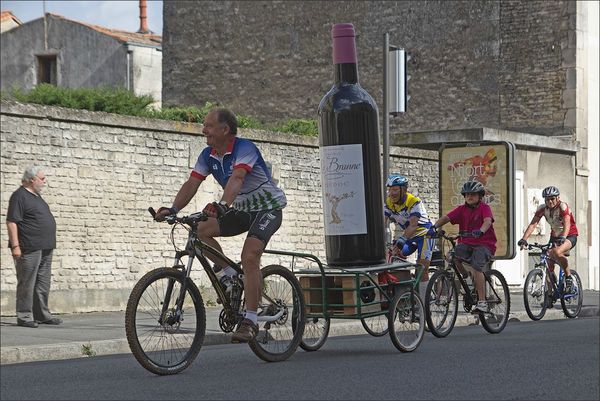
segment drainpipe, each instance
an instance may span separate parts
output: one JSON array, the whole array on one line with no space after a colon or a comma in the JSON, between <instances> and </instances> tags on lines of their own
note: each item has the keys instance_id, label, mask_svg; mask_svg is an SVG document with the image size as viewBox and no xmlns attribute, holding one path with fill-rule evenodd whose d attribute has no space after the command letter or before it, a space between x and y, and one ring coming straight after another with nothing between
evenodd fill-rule
<instances>
[{"instance_id":1,"label":"drainpipe","mask_svg":"<svg viewBox=\"0 0 600 401\"><path fill-rule=\"evenodd\" d=\"M132 67L131 69L132 63L132 57L133 51L128 49L127 52L127 71L126 75L127 79L127 90L129 91L133 91L132 88Z\"/></svg>"}]
</instances>

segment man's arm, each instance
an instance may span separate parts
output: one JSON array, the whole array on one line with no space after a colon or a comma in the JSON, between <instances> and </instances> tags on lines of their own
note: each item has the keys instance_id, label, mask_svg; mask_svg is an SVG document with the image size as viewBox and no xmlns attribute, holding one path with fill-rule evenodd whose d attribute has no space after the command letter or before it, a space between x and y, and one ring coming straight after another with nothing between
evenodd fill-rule
<instances>
[{"instance_id":1,"label":"man's arm","mask_svg":"<svg viewBox=\"0 0 600 401\"><path fill-rule=\"evenodd\" d=\"M191 200L197 192L203 180L200 179L191 175L188 179L182 186L178 192L173 203L173 205L178 211L184 208Z\"/></svg>"},{"instance_id":2,"label":"man's arm","mask_svg":"<svg viewBox=\"0 0 600 401\"><path fill-rule=\"evenodd\" d=\"M404 231L403 236L407 238L412 238L417 230L418 226L419 217L415 216L411 216L409 219L409 224L405 230Z\"/></svg>"},{"instance_id":3,"label":"man's arm","mask_svg":"<svg viewBox=\"0 0 600 401\"><path fill-rule=\"evenodd\" d=\"M246 175L247 175L247 170L243 168L235 168L230 176L226 185L224 189L224 192L221 200L226 202L230 206L238 195L240 191Z\"/></svg>"},{"instance_id":4,"label":"man's arm","mask_svg":"<svg viewBox=\"0 0 600 401\"><path fill-rule=\"evenodd\" d=\"M163 207L159 208L159 209L154 217L156 221L162 221L167 216L174 212L176 213L187 205L196 193L199 187L203 180L190 174L190 176L188 179L181 187L176 196L171 208ZM176 208L173 212L172 208Z\"/></svg>"},{"instance_id":5,"label":"man's arm","mask_svg":"<svg viewBox=\"0 0 600 401\"><path fill-rule=\"evenodd\" d=\"M8 232L9 242L11 249L11 253L14 258L20 257L22 253L19 242L18 235L18 227L16 223L9 221L6 222Z\"/></svg>"},{"instance_id":6,"label":"man's arm","mask_svg":"<svg viewBox=\"0 0 600 401\"><path fill-rule=\"evenodd\" d=\"M530 223L526 229L522 237L522 239L526 241L535 229L541 218L535 214Z\"/></svg>"}]
</instances>

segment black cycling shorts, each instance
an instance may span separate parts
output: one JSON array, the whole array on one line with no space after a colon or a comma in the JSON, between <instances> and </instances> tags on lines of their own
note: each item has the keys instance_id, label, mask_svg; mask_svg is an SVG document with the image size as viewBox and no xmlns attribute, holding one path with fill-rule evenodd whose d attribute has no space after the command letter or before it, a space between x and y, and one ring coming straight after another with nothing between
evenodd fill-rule
<instances>
[{"instance_id":1,"label":"black cycling shorts","mask_svg":"<svg viewBox=\"0 0 600 401\"><path fill-rule=\"evenodd\" d=\"M248 212L230 209L230 211L220 218L218 220L221 236L229 237L238 235L247 231L249 237L257 238L263 242L266 246L272 236L279 228L282 222L282 209L253 212Z\"/></svg>"},{"instance_id":2,"label":"black cycling shorts","mask_svg":"<svg viewBox=\"0 0 600 401\"><path fill-rule=\"evenodd\" d=\"M577 242L577 235L570 235L565 238L570 241L572 246L571 247L570 249L573 249L575 246ZM558 239L558 237L550 237L550 242L555 243Z\"/></svg>"}]
</instances>

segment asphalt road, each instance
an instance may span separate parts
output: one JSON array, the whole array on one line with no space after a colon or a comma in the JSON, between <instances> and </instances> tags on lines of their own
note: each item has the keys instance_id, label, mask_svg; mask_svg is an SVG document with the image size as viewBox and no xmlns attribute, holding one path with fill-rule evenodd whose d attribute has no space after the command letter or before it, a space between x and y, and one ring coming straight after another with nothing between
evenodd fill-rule
<instances>
[{"instance_id":1,"label":"asphalt road","mask_svg":"<svg viewBox=\"0 0 600 401\"><path fill-rule=\"evenodd\" d=\"M437 339L429 333L416 352L405 354L396 351L388 337L374 338L367 335L330 338L320 351L309 353L300 350L286 362L269 364L261 361L244 345L222 345L203 348L194 364L185 371L175 376L159 377L144 370L131 355L117 355L92 358L4 365L0 371L2 400L67 399L79 400L108 399L182 400L189 399L324 399L347 400L386 399L450 399L599 400L599 374L599 318L581 318L572 320L553 320L534 322L512 323L499 335L488 335L481 326L457 327L446 339Z\"/></svg>"}]
</instances>

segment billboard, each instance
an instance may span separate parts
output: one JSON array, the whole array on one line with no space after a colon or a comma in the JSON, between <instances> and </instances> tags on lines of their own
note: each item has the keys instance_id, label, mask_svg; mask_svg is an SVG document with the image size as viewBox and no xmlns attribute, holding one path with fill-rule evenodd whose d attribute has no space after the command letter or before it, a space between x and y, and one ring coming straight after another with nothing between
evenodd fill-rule
<instances>
[{"instance_id":1,"label":"billboard","mask_svg":"<svg viewBox=\"0 0 600 401\"><path fill-rule=\"evenodd\" d=\"M440 151L439 175L440 179L440 215L444 215L456 207L465 203L460 191L465 181L480 181L486 189L484 200L491 207L494 217L494 222L493 226L497 237L497 249L495 259L514 259L516 248L514 234L515 215L514 186L515 181L514 170L514 144L507 142L484 142L469 144L454 144L444 145ZM458 233L458 226L448 225L443 228L450 233Z\"/></svg>"}]
</instances>

